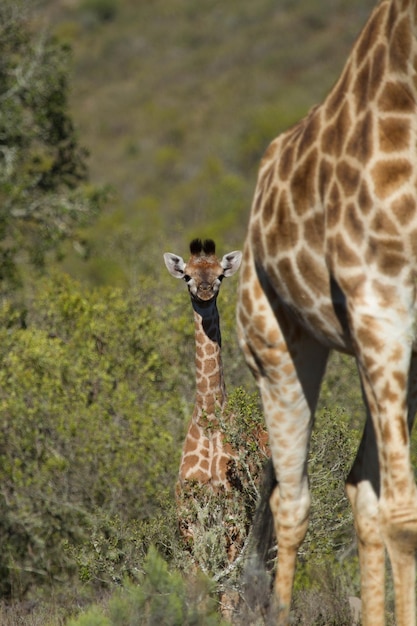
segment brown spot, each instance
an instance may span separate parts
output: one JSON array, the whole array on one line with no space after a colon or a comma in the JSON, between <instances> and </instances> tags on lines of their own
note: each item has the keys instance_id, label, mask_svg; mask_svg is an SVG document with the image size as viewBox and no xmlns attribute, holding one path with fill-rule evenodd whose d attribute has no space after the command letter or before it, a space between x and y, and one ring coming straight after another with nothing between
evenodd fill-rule
<instances>
[{"instance_id":1,"label":"brown spot","mask_svg":"<svg viewBox=\"0 0 417 626\"><path fill-rule=\"evenodd\" d=\"M403 390L406 388L406 384L407 378L403 371L394 371L392 374L392 378L396 381L399 388L399 389Z\"/></svg>"},{"instance_id":2,"label":"brown spot","mask_svg":"<svg viewBox=\"0 0 417 626\"><path fill-rule=\"evenodd\" d=\"M294 208L297 214L302 214L309 210L315 201L316 195L316 175L318 154L315 148L309 154L296 169L291 180L291 192Z\"/></svg>"},{"instance_id":3,"label":"brown spot","mask_svg":"<svg viewBox=\"0 0 417 626\"><path fill-rule=\"evenodd\" d=\"M398 235L398 230L395 224L386 213L386 210L379 210L375 215L371 223L371 228L374 232L376 234Z\"/></svg>"},{"instance_id":4,"label":"brown spot","mask_svg":"<svg viewBox=\"0 0 417 626\"><path fill-rule=\"evenodd\" d=\"M319 188L320 198L324 198L326 192L333 174L333 167L330 161L323 157L319 165Z\"/></svg>"},{"instance_id":5,"label":"brown spot","mask_svg":"<svg viewBox=\"0 0 417 626\"><path fill-rule=\"evenodd\" d=\"M392 203L391 207L394 214L402 226L404 226L409 223L416 213L416 202L414 197L410 194L405 194Z\"/></svg>"},{"instance_id":6,"label":"brown spot","mask_svg":"<svg viewBox=\"0 0 417 626\"><path fill-rule=\"evenodd\" d=\"M379 35L380 26L380 22L382 18L381 11L381 7L380 7L374 11L374 12L363 29L359 37L356 47L356 65L359 67L363 60L365 58L369 55L369 51L373 48Z\"/></svg>"},{"instance_id":7,"label":"brown spot","mask_svg":"<svg viewBox=\"0 0 417 626\"><path fill-rule=\"evenodd\" d=\"M277 268L280 280L286 285L290 285L294 280L294 268L291 259L288 257L283 257L278 261Z\"/></svg>"},{"instance_id":8,"label":"brown spot","mask_svg":"<svg viewBox=\"0 0 417 626\"><path fill-rule=\"evenodd\" d=\"M362 68L357 74L355 82L353 86L353 92L355 96L356 102L356 108L357 112L363 111L367 106L371 99L369 95L369 89L371 69L371 62L369 58L365 64Z\"/></svg>"},{"instance_id":9,"label":"brown spot","mask_svg":"<svg viewBox=\"0 0 417 626\"><path fill-rule=\"evenodd\" d=\"M399 398L398 392L393 390L392 385L390 381L387 381L384 388L382 392L385 400L388 402L393 403L397 402Z\"/></svg>"},{"instance_id":10,"label":"brown spot","mask_svg":"<svg viewBox=\"0 0 417 626\"><path fill-rule=\"evenodd\" d=\"M324 217L323 213L319 212L315 212L312 217L305 221L304 226L304 238L307 245L310 248L321 252L323 248L324 232Z\"/></svg>"},{"instance_id":11,"label":"brown spot","mask_svg":"<svg viewBox=\"0 0 417 626\"><path fill-rule=\"evenodd\" d=\"M398 12L397 3L393 2L390 3L390 8L389 10L385 28L385 37L388 41L390 38L390 36L393 31L395 24L397 20Z\"/></svg>"},{"instance_id":12,"label":"brown spot","mask_svg":"<svg viewBox=\"0 0 417 626\"><path fill-rule=\"evenodd\" d=\"M199 446L200 445L197 439L190 439L188 437L184 445L184 454L189 455L193 452L195 452Z\"/></svg>"},{"instance_id":13,"label":"brown spot","mask_svg":"<svg viewBox=\"0 0 417 626\"><path fill-rule=\"evenodd\" d=\"M271 224L273 225L265 232L265 237L267 252L269 256L274 256L277 252L279 248L280 234L275 224Z\"/></svg>"},{"instance_id":14,"label":"brown spot","mask_svg":"<svg viewBox=\"0 0 417 626\"><path fill-rule=\"evenodd\" d=\"M394 363L397 361L401 360L403 357L403 348L400 346L396 346L391 356L391 358ZM398 381L400 388L404 388L405 383L406 379L406 377L401 371L399 372L394 372L392 373L392 377ZM395 301L392 298L391 302Z\"/></svg>"},{"instance_id":15,"label":"brown spot","mask_svg":"<svg viewBox=\"0 0 417 626\"><path fill-rule=\"evenodd\" d=\"M294 146L292 143L285 146L279 158L278 169L278 175L282 181L287 180L292 170L293 165L294 161Z\"/></svg>"},{"instance_id":16,"label":"brown spot","mask_svg":"<svg viewBox=\"0 0 417 626\"><path fill-rule=\"evenodd\" d=\"M338 185L335 181L332 185L329 196L329 199L327 203L327 225L330 229L339 224L341 216L341 196Z\"/></svg>"},{"instance_id":17,"label":"brown spot","mask_svg":"<svg viewBox=\"0 0 417 626\"><path fill-rule=\"evenodd\" d=\"M412 173L412 165L408 160L399 158L380 161L380 162L375 165L372 171L372 175L374 182L376 195L380 198L383 199L395 192L400 187L408 181Z\"/></svg>"},{"instance_id":18,"label":"brown spot","mask_svg":"<svg viewBox=\"0 0 417 626\"><path fill-rule=\"evenodd\" d=\"M383 78L385 74L386 70L386 62L387 48L385 43L379 43L376 48L373 54L372 58L371 71L369 79L369 96L373 99L377 92L383 84Z\"/></svg>"},{"instance_id":19,"label":"brown spot","mask_svg":"<svg viewBox=\"0 0 417 626\"><path fill-rule=\"evenodd\" d=\"M191 424L189 428L189 429L187 437L187 441L188 443L190 441L189 437L191 437L195 439L198 439L200 436L200 430L197 426L196 424Z\"/></svg>"},{"instance_id":20,"label":"brown spot","mask_svg":"<svg viewBox=\"0 0 417 626\"><path fill-rule=\"evenodd\" d=\"M294 304L301 310L310 309L316 305L315 301L310 292L305 289L303 285L299 285L296 289L291 291L291 296L294 301Z\"/></svg>"},{"instance_id":21,"label":"brown spot","mask_svg":"<svg viewBox=\"0 0 417 626\"><path fill-rule=\"evenodd\" d=\"M375 322L371 319L367 317L366 323L358 328L356 331L356 338L362 349L364 348L373 347L377 352L379 349L384 339L375 327ZM375 381L375 359L368 355L366 358L368 372L373 370L373 378Z\"/></svg>"},{"instance_id":22,"label":"brown spot","mask_svg":"<svg viewBox=\"0 0 417 626\"><path fill-rule=\"evenodd\" d=\"M213 355L215 351L215 347L210 343L206 343L204 347L204 352L206 356L209 355Z\"/></svg>"},{"instance_id":23,"label":"brown spot","mask_svg":"<svg viewBox=\"0 0 417 626\"><path fill-rule=\"evenodd\" d=\"M265 334L265 340L267 344L276 348L280 347L280 349L283 349L284 345L281 338L281 334L279 330L276 326L271 326L271 325L266 328Z\"/></svg>"},{"instance_id":24,"label":"brown spot","mask_svg":"<svg viewBox=\"0 0 417 626\"><path fill-rule=\"evenodd\" d=\"M383 427L382 430L382 438L385 444L389 444L392 440L392 435L391 428L389 422L386 422Z\"/></svg>"},{"instance_id":25,"label":"brown spot","mask_svg":"<svg viewBox=\"0 0 417 626\"><path fill-rule=\"evenodd\" d=\"M295 220L289 205L287 192L283 191L280 196L277 208L276 227L275 227L277 238L270 236L269 239L269 246L275 249L279 248L280 251L286 251L293 248L294 244L298 241L299 233L299 228L298 224Z\"/></svg>"},{"instance_id":26,"label":"brown spot","mask_svg":"<svg viewBox=\"0 0 417 626\"><path fill-rule=\"evenodd\" d=\"M354 129L346 148L348 154L359 160L359 161L364 164L371 158L373 151L373 132L372 115L369 110L357 123Z\"/></svg>"},{"instance_id":27,"label":"brown spot","mask_svg":"<svg viewBox=\"0 0 417 626\"><path fill-rule=\"evenodd\" d=\"M273 161L275 159L275 155L277 150L277 146L279 139L277 138L272 141L267 148L264 153L261 161L260 168L261 170L269 161Z\"/></svg>"},{"instance_id":28,"label":"brown spot","mask_svg":"<svg viewBox=\"0 0 417 626\"><path fill-rule=\"evenodd\" d=\"M357 212L355 204L349 203L346 208L345 212L345 216L344 223L346 230L346 232L350 240L359 243L362 241L364 233L363 221Z\"/></svg>"},{"instance_id":29,"label":"brown spot","mask_svg":"<svg viewBox=\"0 0 417 626\"><path fill-rule=\"evenodd\" d=\"M303 128L303 131L300 137L298 146L297 155L297 160L301 159L304 154L306 154L311 147L317 139L320 126L320 120L317 108L311 111L306 119L306 123Z\"/></svg>"},{"instance_id":30,"label":"brown spot","mask_svg":"<svg viewBox=\"0 0 417 626\"><path fill-rule=\"evenodd\" d=\"M350 90L351 74L351 63L349 60L339 80L329 95L325 103L325 112L327 120L331 119L337 112L342 104L344 103L346 94Z\"/></svg>"},{"instance_id":31,"label":"brown spot","mask_svg":"<svg viewBox=\"0 0 417 626\"><path fill-rule=\"evenodd\" d=\"M400 81L392 82L394 81L386 83L378 100L378 108L383 112L407 113L411 113L415 111L416 107L413 97L407 84Z\"/></svg>"},{"instance_id":32,"label":"brown spot","mask_svg":"<svg viewBox=\"0 0 417 626\"><path fill-rule=\"evenodd\" d=\"M371 236L368 242L368 250L366 256L367 263L375 262L383 274L388 276L395 277L401 272L406 262L406 260L402 251L402 247L400 242L388 242L382 241L375 237Z\"/></svg>"},{"instance_id":33,"label":"brown spot","mask_svg":"<svg viewBox=\"0 0 417 626\"><path fill-rule=\"evenodd\" d=\"M315 291L320 291L320 285L321 279L320 272L320 268L317 267L317 263L313 256L309 253L307 248L302 248L297 255L296 260L299 271L306 283Z\"/></svg>"},{"instance_id":34,"label":"brown spot","mask_svg":"<svg viewBox=\"0 0 417 626\"><path fill-rule=\"evenodd\" d=\"M410 58L412 46L412 34L410 30L410 19L408 15L399 22L393 31L389 45L389 55L390 67L392 71L397 72L406 71Z\"/></svg>"},{"instance_id":35,"label":"brown spot","mask_svg":"<svg viewBox=\"0 0 417 626\"><path fill-rule=\"evenodd\" d=\"M344 193L348 197L353 195L357 192L359 185L361 174L360 170L351 166L347 161L342 161L337 164L336 170L336 175L343 188Z\"/></svg>"},{"instance_id":36,"label":"brown spot","mask_svg":"<svg viewBox=\"0 0 417 626\"><path fill-rule=\"evenodd\" d=\"M340 156L343 150L345 140L351 125L351 119L347 102L345 101L339 113L333 123L327 126L324 131L322 137L322 150L327 154L335 156Z\"/></svg>"},{"instance_id":37,"label":"brown spot","mask_svg":"<svg viewBox=\"0 0 417 626\"><path fill-rule=\"evenodd\" d=\"M372 282L372 288L379 297L381 305L385 307L390 306L396 299L397 295L397 291L395 287L375 279ZM394 359L394 355L392 358Z\"/></svg>"},{"instance_id":38,"label":"brown spot","mask_svg":"<svg viewBox=\"0 0 417 626\"><path fill-rule=\"evenodd\" d=\"M211 359L206 359L204 362L204 372L207 377L210 373L211 374L217 370L217 364L215 359L209 358Z\"/></svg>"},{"instance_id":39,"label":"brown spot","mask_svg":"<svg viewBox=\"0 0 417 626\"><path fill-rule=\"evenodd\" d=\"M263 257L265 253L264 246L263 242L262 229L259 223L259 220L256 220L251 226L250 232L252 247L255 252L256 259L257 258Z\"/></svg>"},{"instance_id":40,"label":"brown spot","mask_svg":"<svg viewBox=\"0 0 417 626\"><path fill-rule=\"evenodd\" d=\"M264 316L257 314L256 314L253 319L253 323L256 329L258 337L262 337L261 341L263 342L266 328L266 322Z\"/></svg>"},{"instance_id":41,"label":"brown spot","mask_svg":"<svg viewBox=\"0 0 417 626\"><path fill-rule=\"evenodd\" d=\"M382 15L378 8L372 15L359 38L356 48L356 67L359 68L356 74L356 79L353 90L356 100L356 108L357 112L362 111L368 107L370 102L375 98L376 94L382 83L381 79L384 75L386 50L384 44L377 41L380 35Z\"/></svg>"},{"instance_id":42,"label":"brown spot","mask_svg":"<svg viewBox=\"0 0 417 626\"><path fill-rule=\"evenodd\" d=\"M380 119L378 124L379 144L381 150L387 152L403 150L408 148L410 139L410 120L394 117L390 117L388 118Z\"/></svg>"},{"instance_id":43,"label":"brown spot","mask_svg":"<svg viewBox=\"0 0 417 626\"><path fill-rule=\"evenodd\" d=\"M332 249L333 253L336 257L340 265L351 267L355 267L360 265L360 260L356 252L345 240L342 234L338 233L332 241Z\"/></svg>"},{"instance_id":44,"label":"brown spot","mask_svg":"<svg viewBox=\"0 0 417 626\"><path fill-rule=\"evenodd\" d=\"M358 205L363 214L367 215L372 208L373 208L374 204L366 183L362 181L359 192L358 199Z\"/></svg>"},{"instance_id":45,"label":"brown spot","mask_svg":"<svg viewBox=\"0 0 417 626\"><path fill-rule=\"evenodd\" d=\"M262 215L264 222L264 226L269 224L273 217L275 209L276 201L278 193L278 189L276 185L273 185L264 201L263 206Z\"/></svg>"}]
</instances>

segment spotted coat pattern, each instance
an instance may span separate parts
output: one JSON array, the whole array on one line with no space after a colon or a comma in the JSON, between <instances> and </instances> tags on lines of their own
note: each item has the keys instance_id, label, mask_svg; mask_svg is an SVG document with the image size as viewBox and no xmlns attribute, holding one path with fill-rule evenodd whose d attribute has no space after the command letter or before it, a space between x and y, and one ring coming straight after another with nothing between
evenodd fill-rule
<instances>
[{"instance_id":1,"label":"spotted coat pattern","mask_svg":"<svg viewBox=\"0 0 417 626\"><path fill-rule=\"evenodd\" d=\"M353 48L341 76L322 104L312 109L305 119L272 141L261 162L243 254L237 315L240 341L245 357L257 380L261 392L278 486L270 499L278 541L278 566L275 589L280 624L288 624L296 555L307 528L310 503L306 461L314 411L330 348L354 355L358 364L368 416L357 456L347 481L347 492L353 508L359 547L362 587L363 625L384 625L384 549L388 551L393 570L397 626L415 625L415 574L414 553L417 542L417 494L410 461L409 436L416 408L417 134L417 12L416 0L382 0L375 8Z\"/></svg>"}]
</instances>

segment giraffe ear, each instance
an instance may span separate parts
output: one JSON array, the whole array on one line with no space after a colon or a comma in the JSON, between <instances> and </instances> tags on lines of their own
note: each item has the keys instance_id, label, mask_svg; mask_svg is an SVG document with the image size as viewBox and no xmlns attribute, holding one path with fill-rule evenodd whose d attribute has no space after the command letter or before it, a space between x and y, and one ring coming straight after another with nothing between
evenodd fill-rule
<instances>
[{"instance_id":1,"label":"giraffe ear","mask_svg":"<svg viewBox=\"0 0 417 626\"><path fill-rule=\"evenodd\" d=\"M185 264L184 260L181 257L171 253L164 253L164 258L165 264L169 272L173 277L178 278L183 278L185 274L184 272Z\"/></svg>"},{"instance_id":2,"label":"giraffe ear","mask_svg":"<svg viewBox=\"0 0 417 626\"><path fill-rule=\"evenodd\" d=\"M225 255L224 255L221 261L221 265L224 270L224 276L229 277L233 275L239 268L241 263L242 255L242 251L234 251Z\"/></svg>"}]
</instances>

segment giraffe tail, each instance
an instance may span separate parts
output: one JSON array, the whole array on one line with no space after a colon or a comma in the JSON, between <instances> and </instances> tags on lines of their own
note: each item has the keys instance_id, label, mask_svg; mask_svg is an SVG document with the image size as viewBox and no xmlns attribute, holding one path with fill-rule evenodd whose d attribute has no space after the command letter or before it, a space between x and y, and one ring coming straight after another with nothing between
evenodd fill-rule
<instances>
[{"instance_id":1,"label":"giraffe tail","mask_svg":"<svg viewBox=\"0 0 417 626\"><path fill-rule=\"evenodd\" d=\"M270 457L265 465L259 500L254 516L249 539L248 554L243 574L245 601L253 611L257 606L262 611L266 609L269 603L271 589L273 582L273 575L276 553L276 542L273 518L269 503L270 496L277 484L274 468Z\"/></svg>"}]
</instances>

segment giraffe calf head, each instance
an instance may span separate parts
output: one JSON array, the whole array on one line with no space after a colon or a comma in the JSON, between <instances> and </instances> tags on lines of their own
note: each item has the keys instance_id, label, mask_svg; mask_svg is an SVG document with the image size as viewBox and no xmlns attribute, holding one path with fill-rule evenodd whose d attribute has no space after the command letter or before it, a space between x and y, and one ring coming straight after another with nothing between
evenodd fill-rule
<instances>
[{"instance_id":1,"label":"giraffe calf head","mask_svg":"<svg viewBox=\"0 0 417 626\"><path fill-rule=\"evenodd\" d=\"M164 260L169 273L176 278L181 278L187 283L188 289L192 299L200 303L209 302L217 297L223 278L231 276L239 269L241 261L242 255L241 251L234 251L224 255L220 261L215 254L215 244L213 240L207 239L203 241L199 239L193 239L190 244L190 249L191 255L189 260L186 264L181 256L170 253L164 253Z\"/></svg>"}]
</instances>

